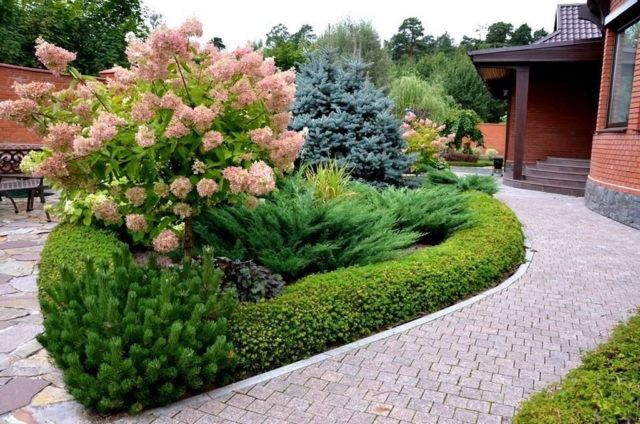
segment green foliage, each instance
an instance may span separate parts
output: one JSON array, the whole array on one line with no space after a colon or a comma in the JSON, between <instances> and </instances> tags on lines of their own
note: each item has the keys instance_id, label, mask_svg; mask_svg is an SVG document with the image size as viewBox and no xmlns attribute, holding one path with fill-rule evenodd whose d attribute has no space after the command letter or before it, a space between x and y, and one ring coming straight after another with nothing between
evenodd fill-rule
<instances>
[{"instance_id":1,"label":"green foliage","mask_svg":"<svg viewBox=\"0 0 640 424\"><path fill-rule=\"evenodd\" d=\"M368 78L379 88L386 87L390 81L390 69L392 65L392 60L387 50L382 48L379 35L370 22L364 21L356 21L345 19L334 25L330 25L317 42L317 47L327 50L336 50L341 58L349 60L359 60L368 65L366 71Z\"/></svg>"},{"instance_id":2,"label":"green foliage","mask_svg":"<svg viewBox=\"0 0 640 424\"><path fill-rule=\"evenodd\" d=\"M114 252L121 250L124 245L113 232L86 226L73 224L58 224L49 235L42 251L39 266L38 283L41 289L56 283L60 280L60 270L63 265L67 267L77 275L84 269L83 257L90 256L97 261L106 261L110 260Z\"/></svg>"},{"instance_id":3,"label":"green foliage","mask_svg":"<svg viewBox=\"0 0 640 424\"><path fill-rule=\"evenodd\" d=\"M457 185L458 188L464 191L471 190L475 190L480 191L487 194L492 195L498 192L498 186L496 181L493 177L489 176L473 175L468 175L460 179Z\"/></svg>"},{"instance_id":4,"label":"green foliage","mask_svg":"<svg viewBox=\"0 0 640 424\"><path fill-rule=\"evenodd\" d=\"M314 190L299 177L290 181L268 200L262 203L253 211L237 206L226 206L210 209L199 218L194 227L203 244L214 246L217 253L234 259L253 260L290 280L315 272L323 272L352 265L373 263L397 256L400 251L410 246L419 238L419 234L407 229L396 229L396 215L391 211L340 198L323 202L317 202Z\"/></svg>"},{"instance_id":5,"label":"green foliage","mask_svg":"<svg viewBox=\"0 0 640 424\"><path fill-rule=\"evenodd\" d=\"M125 35L130 32L142 37L148 32L144 24L144 10L140 0L79 0L75 1L59 0L10 0L0 2L0 62L23 66L36 67L42 66L33 57L35 41L39 36L66 49L77 53L77 67L84 73L96 75L99 71L111 68L114 64L127 65L127 59L124 51L126 46Z\"/></svg>"},{"instance_id":6,"label":"green foliage","mask_svg":"<svg viewBox=\"0 0 640 424\"><path fill-rule=\"evenodd\" d=\"M306 180L314 190L316 199L326 202L337 198L346 196L351 193L350 189L351 179L347 165L340 166L335 160L330 162L318 164L314 169L309 168L305 174Z\"/></svg>"},{"instance_id":7,"label":"green foliage","mask_svg":"<svg viewBox=\"0 0 640 424\"><path fill-rule=\"evenodd\" d=\"M309 130L300 156L302 162L312 166L334 159L341 165L348 165L353 178L381 186L403 184L402 176L416 158L405 154L406 143L400 134L400 122L391 115L392 103L383 93L366 80L366 66L356 61L345 64L336 63L336 53L320 50L314 54L310 61L302 68L296 80L297 85L296 98L292 110L294 118L290 127L296 131Z\"/></svg>"},{"instance_id":8,"label":"green foliage","mask_svg":"<svg viewBox=\"0 0 640 424\"><path fill-rule=\"evenodd\" d=\"M459 178L456 174L451 171L447 169L430 169L426 174L424 184L427 188L436 185L454 185L459 182Z\"/></svg>"},{"instance_id":9,"label":"green foliage","mask_svg":"<svg viewBox=\"0 0 640 424\"><path fill-rule=\"evenodd\" d=\"M415 17L405 18L399 27L397 33L393 36L389 42L389 46L393 59L397 61L405 58L412 59L426 49L426 44L424 38L424 28L421 21Z\"/></svg>"},{"instance_id":10,"label":"green foliage","mask_svg":"<svg viewBox=\"0 0 640 424\"><path fill-rule=\"evenodd\" d=\"M450 113L445 122L447 132L451 134L455 134L453 140L449 142L450 147L457 149L462 148L464 153L471 154L471 142L475 142L479 146L484 146L483 134L476 126L483 121L475 111L467 109L461 110L454 110ZM466 138L468 140L462 140Z\"/></svg>"},{"instance_id":11,"label":"green foliage","mask_svg":"<svg viewBox=\"0 0 640 424\"><path fill-rule=\"evenodd\" d=\"M306 53L311 49L316 36L313 33L312 27L308 25L303 25L297 33L290 34L287 27L283 24L278 24L272 28L266 36L266 40L264 54L267 57L273 57L277 66L284 71L292 68L299 69L300 65L306 63Z\"/></svg>"},{"instance_id":12,"label":"green foliage","mask_svg":"<svg viewBox=\"0 0 640 424\"><path fill-rule=\"evenodd\" d=\"M51 355L64 374L65 383L72 396L81 404L102 413L128 409L135 414L146 407L161 405L177 400L189 392L203 389L214 383L223 382L233 367L235 360L231 344L227 340L227 319L235 307L232 290L222 294L219 290L221 273L213 267L212 252L205 253L203 265L191 265L188 258L182 265L160 270L153 259L146 268L136 264L124 247L120 252L113 255L111 267L104 262L97 265L91 257L84 260L84 268L78 276L67 267L63 267L59 283L46 286L41 301L45 332L37 338Z\"/></svg>"},{"instance_id":13,"label":"green foliage","mask_svg":"<svg viewBox=\"0 0 640 424\"><path fill-rule=\"evenodd\" d=\"M274 297L279 294L285 283L280 275L271 273L269 270L250 261L233 260L228 258L221 257L216 259L216 265L223 271L223 275L221 285L223 289L230 288L234 288L239 301L244 302L256 302L262 299L268 299Z\"/></svg>"},{"instance_id":14,"label":"green foliage","mask_svg":"<svg viewBox=\"0 0 640 424\"><path fill-rule=\"evenodd\" d=\"M595 350L586 354L583 358L581 366L568 374L561 384L554 385L523 403L514 419L514 424L612 424L640 422L640 315L635 315L626 323L618 326L609 340Z\"/></svg>"},{"instance_id":15,"label":"green foliage","mask_svg":"<svg viewBox=\"0 0 640 424\"><path fill-rule=\"evenodd\" d=\"M239 306L230 322L230 334L234 345L237 349L243 371L256 372L275 368L325 350L330 347L350 342L386 327L414 318L417 314L435 311L471 294L487 288L501 279L524 259L523 236L515 215L503 204L483 194L474 193L469 196L475 216L473 224L458 231L442 244L432 248L419 250L400 259L364 266L351 267L329 273L312 275L286 288L281 295L269 301Z\"/></svg>"},{"instance_id":16,"label":"green foliage","mask_svg":"<svg viewBox=\"0 0 640 424\"><path fill-rule=\"evenodd\" d=\"M446 94L443 85L437 82L429 82L420 78L415 75L408 75L396 79L392 82L389 96L394 102L394 112L397 118L402 118L405 114L407 109L411 109L417 115L421 117L427 117L434 121L443 122L449 114L454 102L453 98Z\"/></svg>"},{"instance_id":17,"label":"green foliage","mask_svg":"<svg viewBox=\"0 0 640 424\"><path fill-rule=\"evenodd\" d=\"M486 43L493 47L504 47L508 45L509 38L510 38L513 32L513 26L512 24L500 21L492 24L488 27L486 38Z\"/></svg>"}]
</instances>

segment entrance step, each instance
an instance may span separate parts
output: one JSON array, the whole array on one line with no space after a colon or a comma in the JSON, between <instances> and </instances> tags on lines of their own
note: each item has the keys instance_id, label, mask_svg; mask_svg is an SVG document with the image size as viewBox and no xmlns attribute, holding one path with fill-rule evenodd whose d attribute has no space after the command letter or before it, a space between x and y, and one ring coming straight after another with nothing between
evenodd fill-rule
<instances>
[{"instance_id":1,"label":"entrance step","mask_svg":"<svg viewBox=\"0 0 640 424\"><path fill-rule=\"evenodd\" d=\"M523 170L523 175L521 180L515 180L511 171L505 173L503 180L505 185L519 188L561 194L576 196L584 196L585 188L590 166L590 161L585 159L575 158L550 157L543 161L538 161L533 165L526 165Z\"/></svg>"}]
</instances>

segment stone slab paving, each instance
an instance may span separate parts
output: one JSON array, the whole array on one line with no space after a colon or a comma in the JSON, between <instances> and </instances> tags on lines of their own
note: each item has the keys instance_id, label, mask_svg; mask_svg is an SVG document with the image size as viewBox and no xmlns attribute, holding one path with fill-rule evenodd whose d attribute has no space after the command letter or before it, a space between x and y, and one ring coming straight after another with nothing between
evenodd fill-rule
<instances>
[{"instance_id":1,"label":"stone slab paving","mask_svg":"<svg viewBox=\"0 0 640 424\"><path fill-rule=\"evenodd\" d=\"M88 413L75 402L62 400L63 392L56 383L46 386L27 406L0 417L0 422L15 423L186 423L193 424L226 423L415 423L508 423L520 401L551 382L560 380L567 371L579 364L580 353L605 341L615 324L631 315L640 304L640 232L595 214L584 207L584 199L506 188L497 196L515 210L525 227L535 254L527 273L515 284L479 302L420 326L242 390L217 396L208 393L133 417L99 417ZM29 249L35 246L5 249L0 246L0 258L0 268L10 263L11 275L0 277L0 287L9 283L15 292L0 295L0 320L29 325L39 325L34 292L16 289L33 289L29 280L13 280L34 274L33 267L13 262L31 262L32 257L15 258L25 253L13 249ZM14 363L14 370L42 366L41 376L25 376L37 380L56 371L35 359L47 356L38 350L31 354L32 364L21 365L13 355L16 350L0 359ZM27 234L19 237L15 234L7 241L32 240ZM0 335L12 327L4 327Z\"/></svg>"}]
</instances>

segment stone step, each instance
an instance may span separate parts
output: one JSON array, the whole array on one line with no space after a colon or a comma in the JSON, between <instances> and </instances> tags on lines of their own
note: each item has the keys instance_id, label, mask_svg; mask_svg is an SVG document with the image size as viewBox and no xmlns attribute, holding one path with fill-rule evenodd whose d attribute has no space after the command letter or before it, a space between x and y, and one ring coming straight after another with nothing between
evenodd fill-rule
<instances>
[{"instance_id":1,"label":"stone step","mask_svg":"<svg viewBox=\"0 0 640 424\"><path fill-rule=\"evenodd\" d=\"M583 165L588 166L590 165L590 159L568 158L556 157L550 156L544 161L550 164L570 165L574 165L583 166Z\"/></svg>"},{"instance_id":2,"label":"stone step","mask_svg":"<svg viewBox=\"0 0 640 424\"><path fill-rule=\"evenodd\" d=\"M584 196L585 188L584 187L574 187L564 182L544 183L526 180L514 180L511 173L505 173L503 179L503 183L508 186L524 189L574 196Z\"/></svg>"},{"instance_id":3,"label":"stone step","mask_svg":"<svg viewBox=\"0 0 640 424\"><path fill-rule=\"evenodd\" d=\"M535 164L537 169L554 171L559 171L577 173L581 173L588 176L589 170L589 165L579 165L575 164L573 165L551 164L543 161L539 161Z\"/></svg>"},{"instance_id":4,"label":"stone step","mask_svg":"<svg viewBox=\"0 0 640 424\"><path fill-rule=\"evenodd\" d=\"M584 190L586 184L586 180L572 180L557 178L553 178L537 177L526 175L523 181L538 183L549 186L563 187L570 188L580 188Z\"/></svg>"},{"instance_id":5,"label":"stone step","mask_svg":"<svg viewBox=\"0 0 640 424\"><path fill-rule=\"evenodd\" d=\"M534 166L526 166L523 171L523 175L534 177L555 179L573 181L578 181L587 182L588 174L581 172L572 172L551 170L545 169L541 169Z\"/></svg>"}]
</instances>

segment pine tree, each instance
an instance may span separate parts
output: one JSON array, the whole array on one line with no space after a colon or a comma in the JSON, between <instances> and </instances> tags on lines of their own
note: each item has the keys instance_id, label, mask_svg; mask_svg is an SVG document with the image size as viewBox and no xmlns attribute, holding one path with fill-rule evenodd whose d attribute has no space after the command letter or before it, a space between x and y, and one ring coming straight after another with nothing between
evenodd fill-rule
<instances>
[{"instance_id":1,"label":"pine tree","mask_svg":"<svg viewBox=\"0 0 640 424\"><path fill-rule=\"evenodd\" d=\"M296 101L292 109L294 117L292 124L293 130L301 130L306 127L309 131L300 159L311 166L335 159L338 163L349 167L353 178L379 185L398 185L402 183L402 175L410 166L415 158L403 154L406 144L400 133L400 122L391 115L392 102L380 91L366 80L365 66L361 62L353 61L345 63L336 61L336 52L317 51L302 69L297 79Z\"/></svg>"},{"instance_id":2,"label":"pine tree","mask_svg":"<svg viewBox=\"0 0 640 424\"><path fill-rule=\"evenodd\" d=\"M64 379L70 393L80 404L103 413L127 409L135 413L146 407L162 405L177 400L189 392L201 390L217 382L224 382L235 363L234 353L227 337L227 320L235 306L232 291L220 292L221 271L214 269L211 250L205 254L203 265L190 263L188 259L181 265L161 270L152 259L150 266L142 267L135 263L125 247L122 252L113 255L113 269L103 263L97 266L88 257L83 272L77 275L65 266L59 284L47 286L41 299L45 332L37 337L64 373Z\"/></svg>"}]
</instances>

